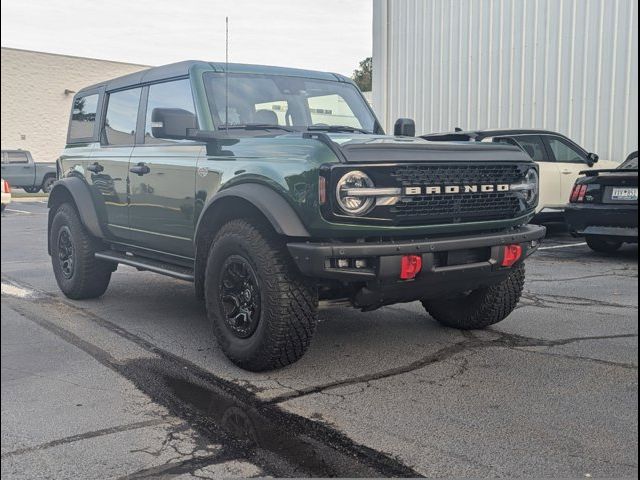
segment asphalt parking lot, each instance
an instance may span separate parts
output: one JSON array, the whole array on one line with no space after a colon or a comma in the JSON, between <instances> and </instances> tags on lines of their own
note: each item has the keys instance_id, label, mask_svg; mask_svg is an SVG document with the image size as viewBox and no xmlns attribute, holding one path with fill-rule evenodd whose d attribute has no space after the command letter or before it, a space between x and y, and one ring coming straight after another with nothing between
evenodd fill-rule
<instances>
[{"instance_id":1,"label":"asphalt parking lot","mask_svg":"<svg viewBox=\"0 0 640 480\"><path fill-rule=\"evenodd\" d=\"M120 266L103 298L75 303L63 297L57 288L46 251L46 204L39 202L14 202L2 216L2 478L204 478L226 476L281 476L580 477L637 477L638 373L638 247L629 245L615 255L597 254L556 227L541 250L527 264L527 290L517 311L505 321L487 330L464 333L438 326L417 303L389 307L367 314L340 307L325 307L311 350L299 363L264 375L242 371L226 360L212 339L202 303L195 300L192 285Z\"/></svg>"}]
</instances>

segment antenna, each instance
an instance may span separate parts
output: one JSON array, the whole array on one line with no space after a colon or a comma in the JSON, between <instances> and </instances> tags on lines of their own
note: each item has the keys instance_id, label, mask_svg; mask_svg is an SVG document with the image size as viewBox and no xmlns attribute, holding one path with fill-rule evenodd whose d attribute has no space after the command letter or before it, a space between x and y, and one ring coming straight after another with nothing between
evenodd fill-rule
<instances>
[{"instance_id":1,"label":"antenna","mask_svg":"<svg viewBox=\"0 0 640 480\"><path fill-rule=\"evenodd\" d=\"M226 132L228 136L229 130L229 118L228 95L229 79L228 75L229 65L229 19L228 15L225 19L226 25L226 31L225 54L225 120Z\"/></svg>"}]
</instances>

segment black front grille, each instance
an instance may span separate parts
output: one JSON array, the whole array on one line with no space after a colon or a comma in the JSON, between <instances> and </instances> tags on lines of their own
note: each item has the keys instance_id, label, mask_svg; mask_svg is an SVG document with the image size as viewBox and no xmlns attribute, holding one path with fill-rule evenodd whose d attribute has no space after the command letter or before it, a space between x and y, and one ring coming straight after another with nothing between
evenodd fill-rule
<instances>
[{"instance_id":1,"label":"black front grille","mask_svg":"<svg viewBox=\"0 0 640 480\"><path fill-rule=\"evenodd\" d=\"M521 211L521 201L512 193L506 192L486 193L403 197L401 201L391 208L392 215L398 219L399 223L404 223L408 220L420 218L420 223L427 224L458 223L465 221L495 220L513 218Z\"/></svg>"},{"instance_id":2,"label":"black front grille","mask_svg":"<svg viewBox=\"0 0 640 480\"><path fill-rule=\"evenodd\" d=\"M522 215L526 207L516 192L478 192L471 193L402 196L400 201L389 209L389 214L397 224L440 224L509 219ZM521 165L507 164L482 164L480 165L406 165L395 167L389 174L402 187L415 187L440 186L444 190L444 186L487 185L509 185L523 181L525 169Z\"/></svg>"}]
</instances>

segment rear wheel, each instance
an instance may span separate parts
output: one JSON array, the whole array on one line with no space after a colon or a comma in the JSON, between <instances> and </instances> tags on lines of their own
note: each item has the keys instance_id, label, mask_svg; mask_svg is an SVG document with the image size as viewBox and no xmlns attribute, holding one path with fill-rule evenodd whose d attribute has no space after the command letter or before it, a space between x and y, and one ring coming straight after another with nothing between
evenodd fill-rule
<instances>
[{"instance_id":1,"label":"rear wheel","mask_svg":"<svg viewBox=\"0 0 640 480\"><path fill-rule=\"evenodd\" d=\"M111 264L96 259L93 254L100 249L99 241L90 235L83 226L74 207L70 204L64 203L57 210L52 221L50 232L51 259L55 277L59 287L66 296L72 299L83 299L100 297L107 289L113 269Z\"/></svg>"},{"instance_id":2,"label":"rear wheel","mask_svg":"<svg viewBox=\"0 0 640 480\"><path fill-rule=\"evenodd\" d=\"M504 320L516 307L520 299L524 285L525 277L524 265L520 264L512 269L507 278L498 284L488 287L479 289L449 298L423 301L423 305L429 314L437 321L443 325L450 327L464 330L481 329Z\"/></svg>"},{"instance_id":3,"label":"rear wheel","mask_svg":"<svg viewBox=\"0 0 640 480\"><path fill-rule=\"evenodd\" d=\"M221 348L229 359L242 368L254 371L262 371L282 367L295 362L305 354L314 333L317 321L317 290L314 284L300 275L293 264L280 238L267 227L239 219L231 221L222 227L213 242L208 256L205 275L205 298L208 315Z\"/></svg>"},{"instance_id":4,"label":"rear wheel","mask_svg":"<svg viewBox=\"0 0 640 480\"><path fill-rule=\"evenodd\" d=\"M591 236L587 236L586 241L589 247L593 250L597 252L606 253L611 253L615 252L621 248L622 242L617 241L608 239L605 237Z\"/></svg>"},{"instance_id":5,"label":"rear wheel","mask_svg":"<svg viewBox=\"0 0 640 480\"><path fill-rule=\"evenodd\" d=\"M48 175L50 176L45 177L41 187L43 192L46 193L50 193L54 183L56 182L56 177L52 175Z\"/></svg>"}]
</instances>

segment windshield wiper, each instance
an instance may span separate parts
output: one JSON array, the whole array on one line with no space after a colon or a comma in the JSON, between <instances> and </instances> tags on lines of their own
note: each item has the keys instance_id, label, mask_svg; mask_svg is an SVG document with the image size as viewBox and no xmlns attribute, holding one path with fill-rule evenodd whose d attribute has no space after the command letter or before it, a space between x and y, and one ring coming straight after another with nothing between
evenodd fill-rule
<instances>
[{"instance_id":1,"label":"windshield wiper","mask_svg":"<svg viewBox=\"0 0 640 480\"><path fill-rule=\"evenodd\" d=\"M355 127L343 125L312 125L307 127L307 131L317 131L336 132L334 133L341 132L356 132L366 134L373 134L370 131L363 129Z\"/></svg>"},{"instance_id":2,"label":"windshield wiper","mask_svg":"<svg viewBox=\"0 0 640 480\"><path fill-rule=\"evenodd\" d=\"M282 130L288 132L294 132L294 130L290 128L283 126L275 124L244 124L240 125L223 125L219 126L219 130L267 130Z\"/></svg>"}]
</instances>

